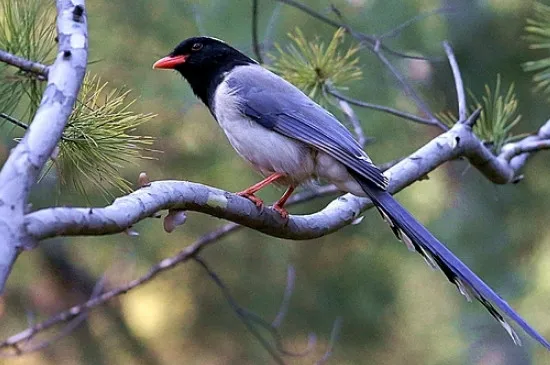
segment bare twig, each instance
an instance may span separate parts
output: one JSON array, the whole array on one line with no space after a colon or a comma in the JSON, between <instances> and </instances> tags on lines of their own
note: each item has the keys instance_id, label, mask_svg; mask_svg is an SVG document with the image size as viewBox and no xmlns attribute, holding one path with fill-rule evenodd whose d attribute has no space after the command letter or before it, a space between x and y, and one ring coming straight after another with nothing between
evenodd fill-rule
<instances>
[{"instance_id":1,"label":"bare twig","mask_svg":"<svg viewBox=\"0 0 550 365\"><path fill-rule=\"evenodd\" d=\"M271 324L272 327L277 328L282 324L282 322L286 316L288 309L291 297L294 290L295 276L295 270L293 266L289 265L287 272L287 285L286 285L282 301L278 312Z\"/></svg>"},{"instance_id":2,"label":"bare twig","mask_svg":"<svg viewBox=\"0 0 550 365\"><path fill-rule=\"evenodd\" d=\"M353 37L363 42L366 42L371 50L377 47L382 49L390 54L405 58L411 59L426 60L427 58L419 56L406 54L395 51L385 45L380 43L376 37L356 31L346 24L345 23L333 20L327 17L307 6L295 0L275 0L296 8L321 21L335 28L342 28Z\"/></svg>"},{"instance_id":3,"label":"bare twig","mask_svg":"<svg viewBox=\"0 0 550 365\"><path fill-rule=\"evenodd\" d=\"M219 288L227 301L237 315L245 325L250 333L259 341L261 345L271 356L276 363L285 365L285 363L281 357L273 347L258 331L252 324L250 313L240 306L233 297L226 286L219 277L206 263L200 256L196 255L193 258L208 274L213 281ZM262 320L254 314L254 318Z\"/></svg>"},{"instance_id":4,"label":"bare twig","mask_svg":"<svg viewBox=\"0 0 550 365\"><path fill-rule=\"evenodd\" d=\"M458 105L459 120L465 120L467 116L467 111L466 96L465 92L462 78L458 64L451 46L446 40L443 45L451 67L455 83L457 95Z\"/></svg>"},{"instance_id":5,"label":"bare twig","mask_svg":"<svg viewBox=\"0 0 550 365\"><path fill-rule=\"evenodd\" d=\"M9 115L4 113L0 113L0 118L2 118L19 127L25 130L28 129L29 126L28 125Z\"/></svg>"},{"instance_id":6,"label":"bare twig","mask_svg":"<svg viewBox=\"0 0 550 365\"><path fill-rule=\"evenodd\" d=\"M430 123L437 126L443 130L447 130L448 128L442 122L437 119L428 106L420 97L416 92L412 86L405 80L405 78L385 56L380 50L375 48L374 52L380 60L394 76L401 85L406 95L407 95L414 101L417 106L428 118L432 122Z\"/></svg>"},{"instance_id":7,"label":"bare twig","mask_svg":"<svg viewBox=\"0 0 550 365\"><path fill-rule=\"evenodd\" d=\"M44 79L47 79L49 70L48 66L17 56L5 51L0 50L0 61L5 63L19 68L20 70L38 75Z\"/></svg>"},{"instance_id":8,"label":"bare twig","mask_svg":"<svg viewBox=\"0 0 550 365\"><path fill-rule=\"evenodd\" d=\"M294 7L325 23L334 27L342 28L353 37L358 40L369 45L368 49L373 52L391 73L399 83L405 93L430 120L430 124L437 126L443 130L449 129L442 122L437 119L428 106L420 97L406 79L386 57L383 51L393 54L397 53L400 56L404 56L396 52L392 51L381 42L380 38L369 35L356 31L346 24L341 22L335 21L319 13L305 5L293 0L276 0ZM420 58L424 60L426 58Z\"/></svg>"},{"instance_id":9,"label":"bare twig","mask_svg":"<svg viewBox=\"0 0 550 365\"><path fill-rule=\"evenodd\" d=\"M367 139L365 136L364 132L359 120L356 115L354 111L348 103L347 101L340 99L338 102L340 108L347 118L351 124L356 137L356 139L361 146L365 146Z\"/></svg>"},{"instance_id":10,"label":"bare twig","mask_svg":"<svg viewBox=\"0 0 550 365\"><path fill-rule=\"evenodd\" d=\"M134 288L150 281L159 274L172 268L180 263L184 262L201 251L204 247L220 238L239 227L237 224L227 224L219 229L204 235L192 244L171 257L163 260L151 267L148 273L137 279L133 280L125 285L104 293L82 304L74 306L67 310L60 313L17 334L12 336L0 343L0 349L5 348L11 348L31 339L39 333L63 322L66 322L95 307L102 304L115 297L125 293Z\"/></svg>"},{"instance_id":11,"label":"bare twig","mask_svg":"<svg viewBox=\"0 0 550 365\"><path fill-rule=\"evenodd\" d=\"M325 364L332 354L334 346L338 338L340 330L342 326L342 317L337 317L334 322L333 325L331 332L329 343L327 347L327 349L324 355L316 364L316 365L320 365Z\"/></svg>"},{"instance_id":12,"label":"bare twig","mask_svg":"<svg viewBox=\"0 0 550 365\"><path fill-rule=\"evenodd\" d=\"M261 53L261 48L259 43L258 34L258 16L259 18L258 9L258 4L259 0L253 0L252 5L252 46L258 62L261 64L263 63L263 59Z\"/></svg>"},{"instance_id":13,"label":"bare twig","mask_svg":"<svg viewBox=\"0 0 550 365\"><path fill-rule=\"evenodd\" d=\"M32 337L12 344L9 347L13 349L14 353L11 354L7 353L0 353L0 358L3 357L19 356L24 354L41 350L48 347L52 344L67 336L75 330L80 325L84 322L88 315L88 311L83 311L69 320L65 321L67 322L62 330L51 338L48 339L35 344L30 343ZM89 298L93 299L99 295L104 288L105 280L105 275L98 280ZM37 331L33 336L38 335ZM32 328L35 326L30 326L28 327ZM0 349L2 349L1 344Z\"/></svg>"},{"instance_id":14,"label":"bare twig","mask_svg":"<svg viewBox=\"0 0 550 365\"><path fill-rule=\"evenodd\" d=\"M331 95L340 100L345 101L349 103L357 106L375 110L383 112L400 117L404 119L408 120L422 124L430 125L434 125L434 122L430 119L424 118L389 107L384 106L370 103L359 100L346 96L331 88L327 88L326 92ZM446 131L449 128L445 128Z\"/></svg>"},{"instance_id":15,"label":"bare twig","mask_svg":"<svg viewBox=\"0 0 550 365\"><path fill-rule=\"evenodd\" d=\"M392 38L400 34L403 30L412 25L419 22L424 19L425 19L434 15L447 14L451 13L456 11L457 9L450 7L442 7L437 9L421 13L407 20L401 24L393 28L387 32L377 37L381 40L387 38Z\"/></svg>"}]
</instances>

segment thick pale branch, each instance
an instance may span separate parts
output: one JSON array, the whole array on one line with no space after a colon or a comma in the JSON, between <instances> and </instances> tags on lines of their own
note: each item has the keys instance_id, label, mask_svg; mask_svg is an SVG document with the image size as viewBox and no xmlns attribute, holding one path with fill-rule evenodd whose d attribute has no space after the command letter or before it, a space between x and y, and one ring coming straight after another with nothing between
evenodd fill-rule
<instances>
[{"instance_id":1,"label":"thick pale branch","mask_svg":"<svg viewBox=\"0 0 550 365\"><path fill-rule=\"evenodd\" d=\"M49 69L47 85L40 105L24 137L11 152L0 173L0 292L2 292L5 282L17 255L23 249L30 247L35 243L27 236L23 225L28 195L40 172L50 157L62 135L63 130L71 112L84 76L87 59L87 29L84 11L84 0L57 0L57 25L59 48L55 62Z\"/></svg>"},{"instance_id":2,"label":"thick pale branch","mask_svg":"<svg viewBox=\"0 0 550 365\"><path fill-rule=\"evenodd\" d=\"M36 240L57 236L86 235L101 235L122 232L136 223L163 209L181 209L200 212L229 220L265 233L272 236L297 240L311 239L325 235L353 222L364 210L371 206L370 200L347 194L335 200L319 212L309 215L293 216L288 220L282 219L279 214L270 209L259 210L248 200L222 190L191 182L169 181L159 181L116 200L109 206L102 208L68 208L63 207L43 209L29 214L25 217L26 231ZM465 123L457 123L452 129L432 140L423 147L385 172L390 178L390 192L395 193L423 177L443 163L461 156L466 156L474 166L493 182L501 184L511 182L517 173L504 159L494 156L479 140L472 132L471 127Z\"/></svg>"}]
</instances>

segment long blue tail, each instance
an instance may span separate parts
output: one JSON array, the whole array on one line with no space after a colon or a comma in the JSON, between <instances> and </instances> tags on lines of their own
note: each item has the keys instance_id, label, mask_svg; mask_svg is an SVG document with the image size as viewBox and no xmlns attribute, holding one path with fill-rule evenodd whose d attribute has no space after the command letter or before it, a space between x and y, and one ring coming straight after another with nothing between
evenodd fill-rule
<instances>
[{"instance_id":1,"label":"long blue tail","mask_svg":"<svg viewBox=\"0 0 550 365\"><path fill-rule=\"evenodd\" d=\"M472 298L477 299L506 330L517 345L521 345L521 341L513 329L506 321L501 312L505 314L514 321L528 334L550 351L550 343L533 328L504 300L497 294L437 239L387 192L360 178L356 178L365 192L371 199L383 217L391 227L398 239L404 242L408 248L421 254L429 265L435 268L439 268L447 277L470 302Z\"/></svg>"}]
</instances>

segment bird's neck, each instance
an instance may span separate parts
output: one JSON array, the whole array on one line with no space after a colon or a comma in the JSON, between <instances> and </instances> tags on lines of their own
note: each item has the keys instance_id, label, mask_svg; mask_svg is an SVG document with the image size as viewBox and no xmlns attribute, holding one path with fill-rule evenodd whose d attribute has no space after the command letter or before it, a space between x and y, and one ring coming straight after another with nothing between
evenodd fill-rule
<instances>
[{"instance_id":1,"label":"bird's neck","mask_svg":"<svg viewBox=\"0 0 550 365\"><path fill-rule=\"evenodd\" d=\"M190 70L182 73L189 83L195 95L213 112L212 106L214 94L218 86L224 79L226 74L236 67L253 63L253 61L246 59L239 60L241 59L230 62L226 62L214 63L210 65L202 65L200 69L196 70Z\"/></svg>"}]
</instances>

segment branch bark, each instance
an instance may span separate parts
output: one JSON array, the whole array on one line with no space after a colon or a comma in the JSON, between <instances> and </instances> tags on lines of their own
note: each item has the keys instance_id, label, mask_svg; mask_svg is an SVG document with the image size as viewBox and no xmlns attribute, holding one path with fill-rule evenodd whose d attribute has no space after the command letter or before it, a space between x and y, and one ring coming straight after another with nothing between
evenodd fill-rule
<instances>
[{"instance_id":1,"label":"branch bark","mask_svg":"<svg viewBox=\"0 0 550 365\"><path fill-rule=\"evenodd\" d=\"M33 246L36 242L25 232L24 219L28 195L40 172L50 157L62 135L63 130L70 115L84 77L87 60L87 23L84 11L84 0L57 0L57 28L59 43L57 56L53 65L49 68L47 85L39 108L25 136L11 152L0 173L0 294L3 290L7 279L17 255L23 250Z\"/></svg>"},{"instance_id":2,"label":"branch bark","mask_svg":"<svg viewBox=\"0 0 550 365\"><path fill-rule=\"evenodd\" d=\"M232 221L275 237L297 240L311 239L323 236L339 229L353 222L364 210L372 206L370 200L347 194L333 201L321 211L310 215L292 216L287 220L282 219L279 214L270 209L260 210L249 200L219 189L191 182L173 181L158 181L114 201L111 205L100 208L79 208L67 207L47 208L28 214L25 218L25 228L35 241L56 236L93 235L101 235L122 232L141 220L148 218L163 209L172 209L196 211ZM471 123L480 115L478 110L464 123L459 123L386 171L390 181L389 191L395 193L422 178L437 167L445 162L464 156L491 181L498 184L510 183L519 172L503 157L493 155L473 133ZM523 140L515 143L522 145Z\"/></svg>"},{"instance_id":3,"label":"branch bark","mask_svg":"<svg viewBox=\"0 0 550 365\"><path fill-rule=\"evenodd\" d=\"M26 59L2 50L0 50L0 61L13 66L17 67L21 70L33 73L38 75L47 79L49 70L47 66L43 64Z\"/></svg>"}]
</instances>

